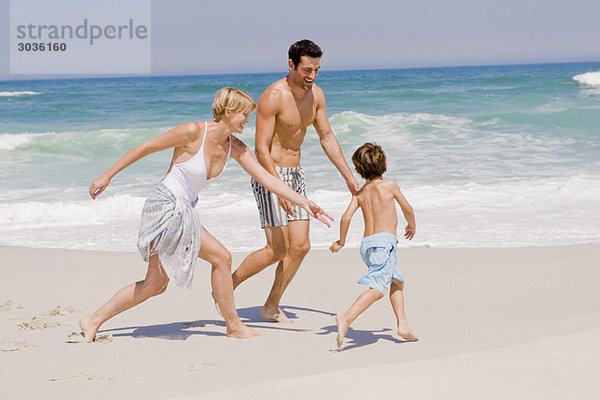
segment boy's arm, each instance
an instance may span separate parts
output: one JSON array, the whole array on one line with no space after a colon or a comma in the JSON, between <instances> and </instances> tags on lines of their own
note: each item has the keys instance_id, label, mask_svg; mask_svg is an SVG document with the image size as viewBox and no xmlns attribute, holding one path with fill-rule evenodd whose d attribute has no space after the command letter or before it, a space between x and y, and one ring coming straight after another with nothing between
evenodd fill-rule
<instances>
[{"instance_id":1,"label":"boy's arm","mask_svg":"<svg viewBox=\"0 0 600 400\"><path fill-rule=\"evenodd\" d=\"M405 228L405 239L411 240L414 236L416 232L416 226L415 215L414 211L412 207L402 193L399 187L396 182L394 182L393 191L394 197L400 207L407 222L407 226Z\"/></svg>"},{"instance_id":2,"label":"boy's arm","mask_svg":"<svg viewBox=\"0 0 600 400\"><path fill-rule=\"evenodd\" d=\"M340 239L333 243L330 247L330 251L337 252L344 246L350 222L352 217L359 207L358 201L356 196L352 196L352 199L348 207L342 216L340 222Z\"/></svg>"}]
</instances>

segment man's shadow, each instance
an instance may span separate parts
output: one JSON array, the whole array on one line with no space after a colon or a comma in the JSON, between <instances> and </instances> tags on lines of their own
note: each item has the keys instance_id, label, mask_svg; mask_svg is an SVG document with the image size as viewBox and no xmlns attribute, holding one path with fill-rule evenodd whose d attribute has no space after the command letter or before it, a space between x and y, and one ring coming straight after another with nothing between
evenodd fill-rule
<instances>
[{"instance_id":1,"label":"man's shadow","mask_svg":"<svg viewBox=\"0 0 600 400\"><path fill-rule=\"evenodd\" d=\"M408 341L398 339L390 334L383 334L386 332L394 331L388 327L377 331L367 330L357 330L350 327L345 336L344 345L337 351L345 351L373 344L381 340L385 340L400 344L404 343L408 343ZM316 334L320 335L328 335L333 333L337 335L337 325L331 325L320 328L323 331Z\"/></svg>"},{"instance_id":2,"label":"man's shadow","mask_svg":"<svg viewBox=\"0 0 600 400\"><path fill-rule=\"evenodd\" d=\"M244 322L277 322L275 321L263 318L261 314L262 306L255 306L251 307L241 308L237 310L240 317ZM330 312L303 307L289 306L282 305L281 308L290 320L295 320L299 318L297 311L298 312L309 312L327 315L330 316L335 316L336 314Z\"/></svg>"}]
</instances>

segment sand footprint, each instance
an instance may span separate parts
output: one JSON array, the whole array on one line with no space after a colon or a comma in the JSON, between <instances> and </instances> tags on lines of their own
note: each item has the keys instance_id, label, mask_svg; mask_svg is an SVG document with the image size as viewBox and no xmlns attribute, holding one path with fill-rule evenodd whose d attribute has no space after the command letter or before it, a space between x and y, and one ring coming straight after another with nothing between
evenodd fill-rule
<instances>
[{"instance_id":1,"label":"sand footprint","mask_svg":"<svg viewBox=\"0 0 600 400\"><path fill-rule=\"evenodd\" d=\"M48 381L51 382L67 380L75 379L92 380L107 380L111 381L113 380L117 380L117 378L113 376L99 375L93 375L82 373L74 373L72 374L68 374L61 376L53 378L49 378Z\"/></svg>"},{"instance_id":2,"label":"sand footprint","mask_svg":"<svg viewBox=\"0 0 600 400\"><path fill-rule=\"evenodd\" d=\"M11 300L9 300L4 303L0 305L0 312L13 311L11 310L18 309L22 309L24 308L23 305L19 304L17 304Z\"/></svg>"},{"instance_id":3,"label":"sand footprint","mask_svg":"<svg viewBox=\"0 0 600 400\"><path fill-rule=\"evenodd\" d=\"M18 328L24 330L39 330L59 327L63 324L61 322L56 320L54 317L65 316L75 313L82 312L77 310L70 306L63 306L59 305L54 308L46 311L40 314L33 317L31 321L27 322L22 322L16 325Z\"/></svg>"},{"instance_id":4,"label":"sand footprint","mask_svg":"<svg viewBox=\"0 0 600 400\"><path fill-rule=\"evenodd\" d=\"M50 318L43 316L34 316L30 322L24 322L17 324L17 327L22 330L39 330L51 328L55 328L61 326L61 323Z\"/></svg>"},{"instance_id":5,"label":"sand footprint","mask_svg":"<svg viewBox=\"0 0 600 400\"><path fill-rule=\"evenodd\" d=\"M70 315L74 313L78 313L82 312L82 311L74 309L73 307L69 306L64 307L64 306L59 305L52 309L47 311L43 313L43 315L48 316L65 316Z\"/></svg>"},{"instance_id":6,"label":"sand footprint","mask_svg":"<svg viewBox=\"0 0 600 400\"><path fill-rule=\"evenodd\" d=\"M65 341L65 343L87 343L82 333L80 332L71 332ZM94 343L111 343L113 340L113 336L109 334L97 334L94 340Z\"/></svg>"},{"instance_id":7,"label":"sand footprint","mask_svg":"<svg viewBox=\"0 0 600 400\"><path fill-rule=\"evenodd\" d=\"M0 341L0 351L3 352L7 352L18 351L28 347L35 347L35 345L25 341Z\"/></svg>"}]
</instances>

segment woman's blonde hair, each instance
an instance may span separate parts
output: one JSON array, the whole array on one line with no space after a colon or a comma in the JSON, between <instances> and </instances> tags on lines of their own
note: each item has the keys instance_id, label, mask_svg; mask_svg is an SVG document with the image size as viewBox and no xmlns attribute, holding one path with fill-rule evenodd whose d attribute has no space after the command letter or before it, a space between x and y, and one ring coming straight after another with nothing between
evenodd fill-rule
<instances>
[{"instance_id":1,"label":"woman's blonde hair","mask_svg":"<svg viewBox=\"0 0 600 400\"><path fill-rule=\"evenodd\" d=\"M250 113L254 111L257 106L255 101L250 94L243 90L231 87L223 87L216 93L212 107L212 112L216 121L222 119L226 109L235 112L245 112Z\"/></svg>"}]
</instances>

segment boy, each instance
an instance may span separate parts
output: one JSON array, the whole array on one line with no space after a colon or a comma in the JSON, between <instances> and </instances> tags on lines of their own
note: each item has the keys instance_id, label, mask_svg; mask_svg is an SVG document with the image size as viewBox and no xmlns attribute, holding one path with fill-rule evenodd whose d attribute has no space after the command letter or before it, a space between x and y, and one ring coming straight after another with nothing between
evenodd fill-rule
<instances>
[{"instance_id":1,"label":"boy","mask_svg":"<svg viewBox=\"0 0 600 400\"><path fill-rule=\"evenodd\" d=\"M364 220L364 234L360 249L361 255L368 268L368 272L358 281L370 288L360 295L347 311L335 316L338 329L337 347L340 348L350 324L364 311L376 301L382 298L391 285L390 301L396 317L398 326L397 331L400 336L409 342L419 340L412 332L405 317L403 292L404 278L396 268L396 247L397 243L396 232L398 220L394 200L399 204L408 224L405 228L405 238L411 240L415 234L416 229L414 211L401 192L397 183L392 180L383 180L382 176L387 167L385 154L380 146L372 143L365 143L356 150L351 159L358 173L367 181L352 199L350 204L342 216L340 224L340 239L329 246L332 252L337 252L344 246L349 225L352 217L360 206Z\"/></svg>"}]
</instances>

